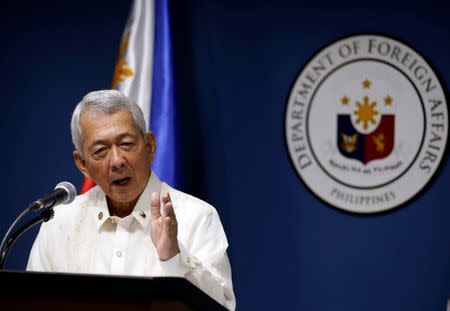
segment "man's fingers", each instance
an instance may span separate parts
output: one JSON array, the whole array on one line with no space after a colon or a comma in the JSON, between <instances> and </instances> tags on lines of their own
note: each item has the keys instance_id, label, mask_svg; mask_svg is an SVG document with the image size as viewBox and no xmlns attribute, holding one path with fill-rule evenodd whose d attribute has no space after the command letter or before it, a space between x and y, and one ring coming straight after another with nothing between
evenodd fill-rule
<instances>
[{"instance_id":1,"label":"man's fingers","mask_svg":"<svg viewBox=\"0 0 450 311\"><path fill-rule=\"evenodd\" d=\"M153 217L157 218L161 216L160 209L160 200L159 193L157 192L153 192L151 196L151 213Z\"/></svg>"},{"instance_id":2,"label":"man's fingers","mask_svg":"<svg viewBox=\"0 0 450 311\"><path fill-rule=\"evenodd\" d=\"M168 202L164 204L163 208L163 212L164 216L169 216L167 217L175 218L175 215L173 207L172 202Z\"/></svg>"},{"instance_id":3,"label":"man's fingers","mask_svg":"<svg viewBox=\"0 0 450 311\"><path fill-rule=\"evenodd\" d=\"M164 219L165 225L170 226L172 226L176 224L176 219L166 216L168 217L164 217Z\"/></svg>"},{"instance_id":4,"label":"man's fingers","mask_svg":"<svg viewBox=\"0 0 450 311\"><path fill-rule=\"evenodd\" d=\"M163 193L163 194L161 199L164 204L169 203L167 202L171 202L171 200L170 196L168 192L167 192Z\"/></svg>"},{"instance_id":5,"label":"man's fingers","mask_svg":"<svg viewBox=\"0 0 450 311\"><path fill-rule=\"evenodd\" d=\"M173 236L175 232L175 236L176 236L177 228L177 220L171 217L165 217L164 220L164 227L166 228L166 232L169 236Z\"/></svg>"}]
</instances>

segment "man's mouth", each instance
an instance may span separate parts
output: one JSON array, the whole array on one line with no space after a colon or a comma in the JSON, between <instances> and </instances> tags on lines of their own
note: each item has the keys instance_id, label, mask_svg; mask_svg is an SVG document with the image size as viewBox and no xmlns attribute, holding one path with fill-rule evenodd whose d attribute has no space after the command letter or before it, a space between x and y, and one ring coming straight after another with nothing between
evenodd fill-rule
<instances>
[{"instance_id":1,"label":"man's mouth","mask_svg":"<svg viewBox=\"0 0 450 311\"><path fill-rule=\"evenodd\" d=\"M117 186L124 186L128 184L131 179L131 177L126 177L124 178L118 179L113 181L113 184Z\"/></svg>"}]
</instances>

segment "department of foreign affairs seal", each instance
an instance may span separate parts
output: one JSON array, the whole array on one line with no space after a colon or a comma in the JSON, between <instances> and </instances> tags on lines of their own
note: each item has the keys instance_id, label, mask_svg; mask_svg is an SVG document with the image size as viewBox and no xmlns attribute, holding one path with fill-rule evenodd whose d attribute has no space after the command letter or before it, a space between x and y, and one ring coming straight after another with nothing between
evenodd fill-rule
<instances>
[{"instance_id":1,"label":"department of foreign affairs seal","mask_svg":"<svg viewBox=\"0 0 450 311\"><path fill-rule=\"evenodd\" d=\"M448 108L443 88L434 71L421 55L406 44L385 36L377 35L355 35L334 42L317 53L301 71L292 87L286 108L285 131L287 145L290 157L297 172L309 189L319 197L331 205L350 212L361 213L374 213L389 210L408 201L423 189L436 172L443 158L448 136Z\"/></svg>"}]
</instances>

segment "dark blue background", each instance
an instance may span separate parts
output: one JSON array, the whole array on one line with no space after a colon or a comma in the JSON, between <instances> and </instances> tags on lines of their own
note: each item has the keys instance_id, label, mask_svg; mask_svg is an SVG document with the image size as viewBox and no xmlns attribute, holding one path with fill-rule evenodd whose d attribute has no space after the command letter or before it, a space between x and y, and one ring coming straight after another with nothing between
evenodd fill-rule
<instances>
[{"instance_id":1,"label":"dark blue background","mask_svg":"<svg viewBox=\"0 0 450 311\"><path fill-rule=\"evenodd\" d=\"M286 102L291 86L302 67L319 49L339 38L358 32L382 32L406 42L421 53L435 66L445 86L450 82L450 10L437 2L427 2L428 6L416 7L410 2L403 4L384 3L361 9L361 3L328 4L297 1L284 1L266 5L255 1L234 2L222 1L172 1L175 58L180 116L182 124L182 151L185 181L181 188L213 204L219 211L229 239L235 291L239 310L444 310L450 294L450 169L447 162L429 188L414 201L389 213L365 217L341 212L320 201L303 184L292 166L284 140L284 117ZM11 222L29 202L50 191L59 181L68 180L79 186L83 178L73 164L69 124L72 110L84 94L92 90L109 88L118 47L131 1L81 1L3 2L1 12L2 46L0 58L2 100L0 115L2 145L0 154L2 211L0 230L2 237ZM30 247L36 233L37 228L24 234L8 256L7 268L24 270Z\"/></svg>"}]
</instances>

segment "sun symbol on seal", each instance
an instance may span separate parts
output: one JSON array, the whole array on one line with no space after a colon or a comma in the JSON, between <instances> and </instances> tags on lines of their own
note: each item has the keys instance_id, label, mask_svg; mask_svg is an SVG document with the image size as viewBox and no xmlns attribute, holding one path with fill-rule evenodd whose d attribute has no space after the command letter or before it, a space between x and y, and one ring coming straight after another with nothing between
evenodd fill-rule
<instances>
[{"instance_id":1,"label":"sun symbol on seal","mask_svg":"<svg viewBox=\"0 0 450 311\"><path fill-rule=\"evenodd\" d=\"M356 124L360 124L362 121L364 130L367 130L369 122L373 124L376 124L376 119L375 121L374 116L379 114L379 113L375 108L377 104L375 101L370 102L370 100L368 96L364 96L363 99L363 105L359 100L355 103L358 108L354 113L357 117L356 121Z\"/></svg>"}]
</instances>

